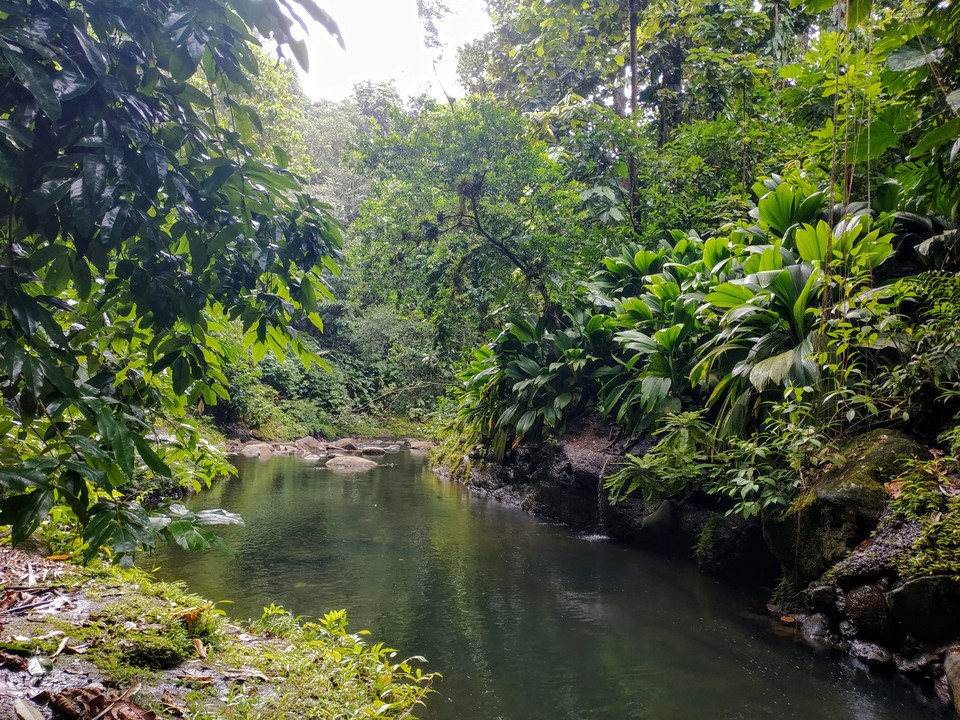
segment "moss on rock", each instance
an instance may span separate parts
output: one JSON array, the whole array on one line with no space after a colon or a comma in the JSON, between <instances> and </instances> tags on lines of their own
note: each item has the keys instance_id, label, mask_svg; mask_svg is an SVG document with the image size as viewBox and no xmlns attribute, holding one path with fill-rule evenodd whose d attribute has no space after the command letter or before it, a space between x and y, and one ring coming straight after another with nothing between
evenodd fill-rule
<instances>
[{"instance_id":1,"label":"moss on rock","mask_svg":"<svg viewBox=\"0 0 960 720\"><path fill-rule=\"evenodd\" d=\"M929 455L925 448L907 436L893 431L872 431L851 442L843 451L844 462L825 475L787 510L765 519L764 530L768 543L780 562L784 572L799 587L818 577L871 535L888 501L888 494L884 484L903 473L912 462Z\"/></svg>"}]
</instances>

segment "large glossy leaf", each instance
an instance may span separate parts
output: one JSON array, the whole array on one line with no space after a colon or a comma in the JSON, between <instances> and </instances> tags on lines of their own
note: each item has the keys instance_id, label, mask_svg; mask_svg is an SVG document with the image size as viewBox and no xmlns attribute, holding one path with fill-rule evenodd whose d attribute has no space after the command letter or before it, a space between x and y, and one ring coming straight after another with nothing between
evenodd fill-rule
<instances>
[{"instance_id":1,"label":"large glossy leaf","mask_svg":"<svg viewBox=\"0 0 960 720\"><path fill-rule=\"evenodd\" d=\"M827 248L831 241L832 231L825 221L820 220L815 227L806 223L796 231L795 240L798 252L804 261L824 265L826 261Z\"/></svg>"},{"instance_id":2,"label":"large glossy leaf","mask_svg":"<svg viewBox=\"0 0 960 720\"><path fill-rule=\"evenodd\" d=\"M54 88L53 81L47 74L43 67L14 50L3 50L2 54L5 60L11 65L24 86L34 97L43 111L50 119L55 121L60 119L62 113L60 101Z\"/></svg>"},{"instance_id":3,"label":"large glossy leaf","mask_svg":"<svg viewBox=\"0 0 960 720\"><path fill-rule=\"evenodd\" d=\"M755 293L743 284L739 284L730 282L725 282L715 288L705 296L704 301L722 309L727 309L737 307L752 299Z\"/></svg>"}]
</instances>

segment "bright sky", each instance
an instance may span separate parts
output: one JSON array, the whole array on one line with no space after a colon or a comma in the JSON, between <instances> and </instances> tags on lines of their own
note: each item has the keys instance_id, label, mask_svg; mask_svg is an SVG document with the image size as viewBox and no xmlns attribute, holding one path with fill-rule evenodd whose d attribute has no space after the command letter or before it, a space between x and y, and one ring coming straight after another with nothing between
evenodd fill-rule
<instances>
[{"instance_id":1,"label":"bright sky","mask_svg":"<svg viewBox=\"0 0 960 720\"><path fill-rule=\"evenodd\" d=\"M346 45L345 53L319 24L312 28L308 40L311 72L301 80L305 91L312 100L326 99L337 101L350 95L354 84L366 80L377 82L394 80L402 98L427 91L439 99L444 96L436 76L449 94L455 97L464 94L456 78L456 48L486 32L491 27L482 0L446 0L451 12L438 27L440 41L446 44L436 75L432 63L435 51L426 50L423 43L423 31L418 18L416 0L318 0L318 4L333 17L339 26Z\"/></svg>"}]
</instances>

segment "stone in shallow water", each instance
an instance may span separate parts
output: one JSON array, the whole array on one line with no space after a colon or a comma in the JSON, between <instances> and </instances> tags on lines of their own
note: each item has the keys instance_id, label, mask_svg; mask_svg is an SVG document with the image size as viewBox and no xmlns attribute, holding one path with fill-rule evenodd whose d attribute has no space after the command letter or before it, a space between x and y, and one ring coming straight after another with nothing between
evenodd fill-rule
<instances>
[{"instance_id":1,"label":"stone in shallow water","mask_svg":"<svg viewBox=\"0 0 960 720\"><path fill-rule=\"evenodd\" d=\"M295 445L302 451L306 453L318 455L325 453L327 449L327 445L312 437L307 436L299 439L295 441Z\"/></svg>"},{"instance_id":2,"label":"stone in shallow water","mask_svg":"<svg viewBox=\"0 0 960 720\"><path fill-rule=\"evenodd\" d=\"M352 456L342 456L331 458L327 463L326 467L332 470L351 472L358 472L370 470L378 466L378 463L370 459Z\"/></svg>"},{"instance_id":3,"label":"stone in shallow water","mask_svg":"<svg viewBox=\"0 0 960 720\"><path fill-rule=\"evenodd\" d=\"M802 632L805 637L810 640L819 640L825 638L829 633L829 623L826 617L820 613L809 616L802 625Z\"/></svg>"},{"instance_id":4,"label":"stone in shallow water","mask_svg":"<svg viewBox=\"0 0 960 720\"><path fill-rule=\"evenodd\" d=\"M879 665L889 664L893 658L892 653L888 650L876 644L858 640L853 640L850 646L850 654L859 659L870 664Z\"/></svg>"}]
</instances>

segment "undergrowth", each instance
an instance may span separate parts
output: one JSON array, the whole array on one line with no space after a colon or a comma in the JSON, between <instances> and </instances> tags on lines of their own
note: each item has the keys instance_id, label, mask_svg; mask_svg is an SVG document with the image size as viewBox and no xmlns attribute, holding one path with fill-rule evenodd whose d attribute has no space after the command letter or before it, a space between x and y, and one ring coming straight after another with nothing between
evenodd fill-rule
<instances>
[{"instance_id":1,"label":"undergrowth","mask_svg":"<svg viewBox=\"0 0 960 720\"><path fill-rule=\"evenodd\" d=\"M37 640L28 643L30 650L51 658L63 637L103 674L102 680L122 691L141 682L142 688L133 698L138 704L161 712L172 697L191 720L240 720L292 718L336 719L361 717L410 718L430 693L436 675L421 670L422 658L398 659L396 652L380 643L369 644L361 637L367 633L349 634L345 611L334 611L315 621L298 617L272 604L259 619L242 627L229 623L217 605L186 591L182 584L155 582L145 572L102 566L77 571L67 582L88 598L89 616L81 620L47 615L24 624ZM68 662L66 653L52 662Z\"/></svg>"}]
</instances>

